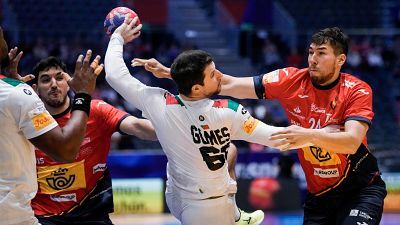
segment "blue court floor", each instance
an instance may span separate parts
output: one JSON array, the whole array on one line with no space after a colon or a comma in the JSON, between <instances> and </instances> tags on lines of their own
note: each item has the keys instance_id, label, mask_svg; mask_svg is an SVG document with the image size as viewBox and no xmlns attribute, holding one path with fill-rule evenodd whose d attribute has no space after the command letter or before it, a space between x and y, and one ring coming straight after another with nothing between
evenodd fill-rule
<instances>
[{"instance_id":1,"label":"blue court floor","mask_svg":"<svg viewBox=\"0 0 400 225\"><path fill-rule=\"evenodd\" d=\"M181 225L174 217L169 214L148 214L146 215L112 215L112 220L115 225ZM262 224L263 225L302 225L302 213L300 212L298 213L283 213L267 214ZM381 225L400 225L400 214L385 213L380 224Z\"/></svg>"}]
</instances>

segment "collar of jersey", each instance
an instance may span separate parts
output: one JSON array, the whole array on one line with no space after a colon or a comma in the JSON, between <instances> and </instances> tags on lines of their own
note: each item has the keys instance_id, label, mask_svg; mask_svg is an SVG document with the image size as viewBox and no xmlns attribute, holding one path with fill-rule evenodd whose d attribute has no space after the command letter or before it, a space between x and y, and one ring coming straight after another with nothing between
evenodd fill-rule
<instances>
[{"instance_id":1,"label":"collar of jersey","mask_svg":"<svg viewBox=\"0 0 400 225\"><path fill-rule=\"evenodd\" d=\"M179 103L180 104L188 109L189 108L195 109L201 111L199 112L207 111L212 108L213 102L213 100L207 98L199 100L193 101L186 101L182 99L179 95L177 95L175 96Z\"/></svg>"},{"instance_id":2,"label":"collar of jersey","mask_svg":"<svg viewBox=\"0 0 400 225\"><path fill-rule=\"evenodd\" d=\"M67 109L64 111L58 114L54 115L51 116L55 119L56 119L60 118L64 116L71 111L72 105L70 100L70 103Z\"/></svg>"},{"instance_id":3,"label":"collar of jersey","mask_svg":"<svg viewBox=\"0 0 400 225\"><path fill-rule=\"evenodd\" d=\"M339 82L341 78L341 73L339 73L339 75L337 79L333 82L331 84L324 86L323 86L316 84L312 83L312 85L316 88L320 90L328 90L336 86Z\"/></svg>"}]
</instances>

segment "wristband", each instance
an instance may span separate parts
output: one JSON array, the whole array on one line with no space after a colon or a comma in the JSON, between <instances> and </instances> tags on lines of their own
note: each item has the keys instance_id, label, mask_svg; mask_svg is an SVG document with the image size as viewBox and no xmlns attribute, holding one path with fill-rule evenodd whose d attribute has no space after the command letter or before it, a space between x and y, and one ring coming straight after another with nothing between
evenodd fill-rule
<instances>
[{"instance_id":1,"label":"wristband","mask_svg":"<svg viewBox=\"0 0 400 225\"><path fill-rule=\"evenodd\" d=\"M84 111L89 117L90 111L91 97L89 94L83 93L76 93L72 102L72 106L71 111L78 110Z\"/></svg>"}]
</instances>

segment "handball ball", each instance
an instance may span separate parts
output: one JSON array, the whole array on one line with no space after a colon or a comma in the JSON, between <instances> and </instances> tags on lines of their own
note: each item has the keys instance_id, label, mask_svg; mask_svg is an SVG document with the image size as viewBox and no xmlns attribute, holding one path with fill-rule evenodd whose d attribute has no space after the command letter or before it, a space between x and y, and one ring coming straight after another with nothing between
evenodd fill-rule
<instances>
[{"instance_id":1,"label":"handball ball","mask_svg":"<svg viewBox=\"0 0 400 225\"><path fill-rule=\"evenodd\" d=\"M118 7L113 9L112 9L107 15L104 22L104 29L107 34L107 35L111 36L114 31L118 27L124 22L125 16L127 16L133 19L133 18L137 16L137 14L132 10L126 7ZM141 24L140 20L138 20L135 25L136 26L140 25Z\"/></svg>"}]
</instances>

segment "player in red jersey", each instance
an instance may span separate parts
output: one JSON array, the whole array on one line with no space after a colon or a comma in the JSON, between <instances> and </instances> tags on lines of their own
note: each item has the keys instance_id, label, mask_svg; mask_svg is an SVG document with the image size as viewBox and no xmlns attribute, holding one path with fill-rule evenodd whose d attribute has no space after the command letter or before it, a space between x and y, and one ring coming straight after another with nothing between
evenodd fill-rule
<instances>
[{"instance_id":1,"label":"player in red jersey","mask_svg":"<svg viewBox=\"0 0 400 225\"><path fill-rule=\"evenodd\" d=\"M83 224L111 224L108 214L113 212L113 204L110 173L107 168L106 162L110 147L111 136L116 130L124 133L137 136L144 139L157 140L152 124L147 120L136 118L100 100L93 100L90 106L91 113L87 123L86 134L77 156L72 163L60 163L53 160L40 150L35 149L39 189L37 195L31 202L36 216L42 225ZM44 103L46 108L62 128L70 120L71 116L71 108L70 99L67 94L69 89L63 75L66 70L65 65L58 58L50 57L39 62L35 67L33 72L36 77L35 82L32 86Z\"/></svg>"},{"instance_id":2,"label":"player in red jersey","mask_svg":"<svg viewBox=\"0 0 400 225\"><path fill-rule=\"evenodd\" d=\"M298 149L298 156L306 176L308 192L305 203L303 225L323 224L328 225L341 224L345 225L356 224L379 224L381 218L386 191L385 184L381 178L376 159L368 149L366 134L370 126L374 114L372 110L372 91L369 85L352 75L340 72L341 68L345 62L348 49L348 38L338 27L322 29L312 36L308 57L308 68L300 69L291 67L277 70L259 76L239 78L224 74L221 94L238 98L265 99L278 99L283 106L292 126L274 135L273 139L286 138L287 149L294 149L305 143L310 143L309 147ZM158 77L169 77L169 69L160 64L154 59L148 60L134 59L133 65L142 65ZM326 127L332 127L334 131L341 128L342 132L326 132Z\"/></svg>"}]
</instances>

